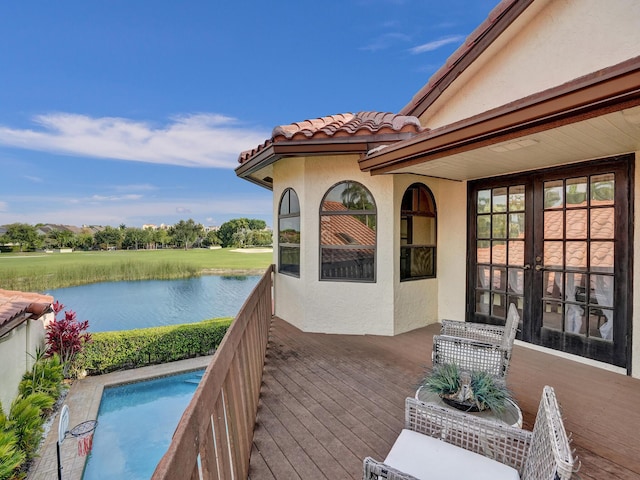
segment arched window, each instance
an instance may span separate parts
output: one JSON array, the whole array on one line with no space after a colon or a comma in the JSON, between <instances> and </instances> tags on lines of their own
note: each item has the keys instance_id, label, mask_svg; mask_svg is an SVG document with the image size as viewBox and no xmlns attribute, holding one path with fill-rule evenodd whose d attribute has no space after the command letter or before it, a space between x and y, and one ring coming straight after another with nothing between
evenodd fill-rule
<instances>
[{"instance_id":1,"label":"arched window","mask_svg":"<svg viewBox=\"0 0 640 480\"><path fill-rule=\"evenodd\" d=\"M372 195L362 184L351 181L346 181L333 186L325 195L321 203L320 218L320 259L321 263L320 280L375 282L376 278L375 260L376 256L376 206Z\"/></svg>"},{"instance_id":2,"label":"arched window","mask_svg":"<svg viewBox=\"0 0 640 480\"><path fill-rule=\"evenodd\" d=\"M294 189L288 188L284 192L281 198L278 217L279 272L298 277L300 276L300 207L298 197Z\"/></svg>"},{"instance_id":3,"label":"arched window","mask_svg":"<svg viewBox=\"0 0 640 480\"><path fill-rule=\"evenodd\" d=\"M434 278L436 274L436 237L437 216L434 198L430 190L424 184L416 183L408 187L403 196L401 206L400 251L400 281L428 278Z\"/></svg>"}]
</instances>

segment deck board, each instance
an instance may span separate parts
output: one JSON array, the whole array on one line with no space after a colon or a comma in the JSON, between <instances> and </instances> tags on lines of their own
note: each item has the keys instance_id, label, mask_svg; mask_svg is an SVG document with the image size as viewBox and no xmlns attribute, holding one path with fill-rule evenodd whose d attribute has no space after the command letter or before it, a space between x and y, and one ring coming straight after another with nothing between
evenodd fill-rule
<instances>
[{"instance_id":1,"label":"deck board","mask_svg":"<svg viewBox=\"0 0 640 480\"><path fill-rule=\"evenodd\" d=\"M275 317L270 334L253 445L249 475L251 479L277 479L362 478L362 459L369 455L382 461L404 425L404 398L414 395L416 386L430 367L432 336L440 330L437 324L393 337L338 335L306 333ZM532 429L543 385L553 385L562 408L566 429L573 434L573 444L582 466L576 477L584 480L608 478L640 479L640 380L562 358L516 344L507 383L523 412L524 428Z\"/></svg>"}]
</instances>

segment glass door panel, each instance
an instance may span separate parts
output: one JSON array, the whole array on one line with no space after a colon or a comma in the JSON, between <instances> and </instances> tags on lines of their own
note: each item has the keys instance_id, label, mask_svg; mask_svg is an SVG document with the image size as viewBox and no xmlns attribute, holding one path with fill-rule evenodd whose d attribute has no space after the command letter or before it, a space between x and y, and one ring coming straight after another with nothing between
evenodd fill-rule
<instances>
[{"instance_id":1,"label":"glass door panel","mask_svg":"<svg viewBox=\"0 0 640 480\"><path fill-rule=\"evenodd\" d=\"M482 316L484 320L493 323L504 324L509 303L514 303L521 313L524 305L525 281L525 241L526 227L525 204L526 190L523 184L478 190L475 194L475 244L476 274L473 288L474 308L474 315Z\"/></svg>"},{"instance_id":2,"label":"glass door panel","mask_svg":"<svg viewBox=\"0 0 640 480\"><path fill-rule=\"evenodd\" d=\"M558 179L543 182L544 208L541 217L544 222L543 262L536 265L536 271L541 272L543 286L541 342L552 346L567 341L565 335L581 337L585 341L612 342L611 332L614 315L613 300L613 276L607 277L601 274L608 273L613 275L614 254L614 242L593 240L594 234L612 239L615 226L615 208L602 208L600 200L594 202L593 197L604 198L605 205L612 205L607 192L615 190L615 176L596 175L597 180L591 180L589 176ZM605 309L611 320L608 324L608 318L597 299L594 286L597 278L599 287L600 298L607 304ZM604 193L594 194L589 190L596 185ZM559 288L565 279L564 289Z\"/></svg>"},{"instance_id":3,"label":"glass door panel","mask_svg":"<svg viewBox=\"0 0 640 480\"><path fill-rule=\"evenodd\" d=\"M522 319L518 335L522 340L621 366L627 366L631 289L630 253L632 249L629 212L633 155L517 176L469 182L470 212L469 245L476 245L470 256L469 294L469 321L504 324L508 305L515 302Z\"/></svg>"}]
</instances>

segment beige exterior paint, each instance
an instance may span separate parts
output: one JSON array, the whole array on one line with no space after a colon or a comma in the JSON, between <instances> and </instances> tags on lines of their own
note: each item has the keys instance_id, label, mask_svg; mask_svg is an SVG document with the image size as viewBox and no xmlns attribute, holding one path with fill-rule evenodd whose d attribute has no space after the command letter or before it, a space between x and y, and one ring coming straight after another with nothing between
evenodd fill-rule
<instances>
[{"instance_id":1,"label":"beige exterior paint","mask_svg":"<svg viewBox=\"0 0 640 480\"><path fill-rule=\"evenodd\" d=\"M421 124L433 128L458 121L572 80L637 56L640 43L640 3L636 0L616 0L605 2L601 0L535 0L470 67L466 69L426 112L421 117Z\"/></svg>"},{"instance_id":2,"label":"beige exterior paint","mask_svg":"<svg viewBox=\"0 0 640 480\"><path fill-rule=\"evenodd\" d=\"M279 161L274 167L274 219L277 219L280 198L286 188L294 188L299 197L301 212L301 241L300 278L276 273L275 314L305 331L329 333L393 335L393 265L386 253L391 251L393 244L392 232L387 229L379 228L377 232L377 281L373 283L319 281L319 213L320 203L326 192L337 183L347 180L359 182L368 188L377 203L378 225L391 224L393 216L393 207L383 200L392 196L393 177L372 177L361 172L357 165L357 156L332 156L328 157L301 157ZM273 249L277 264L277 242Z\"/></svg>"},{"instance_id":3,"label":"beige exterior paint","mask_svg":"<svg viewBox=\"0 0 640 480\"><path fill-rule=\"evenodd\" d=\"M24 374L32 368L36 349L44 345L45 330L44 325L53 320L54 314L50 313L36 320L28 320L17 327L0 339L0 376L0 400L4 413L8 414L12 402L18 394L18 386Z\"/></svg>"},{"instance_id":4,"label":"beige exterior paint","mask_svg":"<svg viewBox=\"0 0 640 480\"><path fill-rule=\"evenodd\" d=\"M301 278L275 273L275 314L304 331L328 333L394 335L437 322L443 318L464 319L465 312L466 246L466 182L456 182L413 175L372 176L359 170L356 156L332 156L282 159L274 165L274 219L278 218L279 203L285 188L293 188L298 195L301 211ZM367 187L375 199L378 215L376 277L376 283L319 281L319 209L322 198L333 185L346 180L357 181ZM406 188L417 182L425 184L433 193L437 210L437 278L400 282L399 270L400 230L400 204ZM274 263L278 265L277 220L274 220Z\"/></svg>"},{"instance_id":5,"label":"beige exterior paint","mask_svg":"<svg viewBox=\"0 0 640 480\"><path fill-rule=\"evenodd\" d=\"M274 167L274 219L277 219L280 199L285 188L293 188L298 195L301 208L301 267L300 278L276 273L275 314L305 331L329 333L394 335L437 322L444 317L464 319L465 273L464 249L466 242L466 184L412 175L372 176L359 170L356 156L297 158L280 160ZM367 187L375 199L378 215L376 277L376 283L319 281L319 211L320 203L326 192L337 183L346 180L358 181ZM424 183L434 195L438 212L438 278L400 282L399 273L400 223L400 203L406 188L416 182ZM277 235L275 235L274 263L278 263Z\"/></svg>"},{"instance_id":6,"label":"beige exterior paint","mask_svg":"<svg viewBox=\"0 0 640 480\"><path fill-rule=\"evenodd\" d=\"M440 180L438 214L438 280L440 285L438 299L439 318L465 320L466 285L466 270L467 266L466 257L467 221L467 182Z\"/></svg>"}]
</instances>

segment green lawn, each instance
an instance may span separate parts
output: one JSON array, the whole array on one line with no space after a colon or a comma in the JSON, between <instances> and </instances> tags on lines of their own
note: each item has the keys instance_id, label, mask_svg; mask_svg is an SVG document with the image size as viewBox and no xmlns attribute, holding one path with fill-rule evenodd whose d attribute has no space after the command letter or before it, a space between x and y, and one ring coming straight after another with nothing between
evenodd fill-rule
<instances>
[{"instance_id":1,"label":"green lawn","mask_svg":"<svg viewBox=\"0 0 640 480\"><path fill-rule=\"evenodd\" d=\"M273 253L251 253L237 252L232 249L204 249L182 250L164 249L162 250L114 251L59 253L0 254L0 288L12 290L33 291L42 291L70 286L106 281L179 278L199 275L203 273L233 273L239 271L263 272L273 261Z\"/></svg>"}]
</instances>

